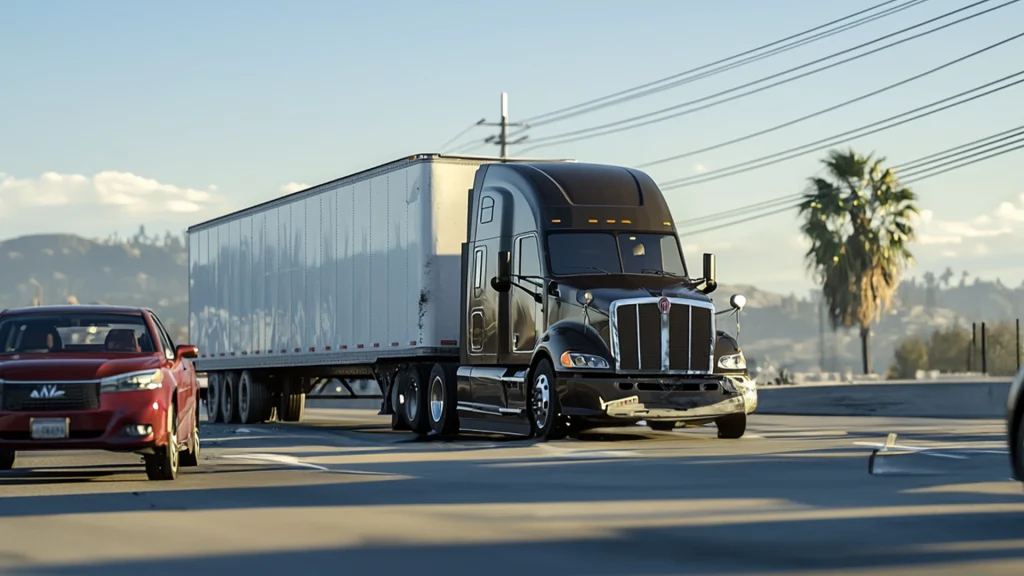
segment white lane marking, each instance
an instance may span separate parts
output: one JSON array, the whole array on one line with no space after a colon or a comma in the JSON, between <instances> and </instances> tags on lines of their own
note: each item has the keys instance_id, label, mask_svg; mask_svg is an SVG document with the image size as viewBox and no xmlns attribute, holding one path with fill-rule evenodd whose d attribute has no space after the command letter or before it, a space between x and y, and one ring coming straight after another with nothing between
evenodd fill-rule
<instances>
[{"instance_id":1,"label":"white lane marking","mask_svg":"<svg viewBox=\"0 0 1024 576\"><path fill-rule=\"evenodd\" d=\"M242 460L251 460L284 464L289 465L313 469L320 471L358 475L385 476L392 476L392 474L382 472L364 471L344 469L333 469L300 460L296 457L282 454L268 454L260 453L258 454L240 454L224 455L218 456L218 458Z\"/></svg>"},{"instance_id":2,"label":"white lane marking","mask_svg":"<svg viewBox=\"0 0 1024 576\"><path fill-rule=\"evenodd\" d=\"M863 442L855 442L852 444L863 446L867 446L884 449L888 448L918 452L929 456L950 458L953 459L968 459L969 456L940 452L939 451L964 453L969 454L990 454L1005 455L1010 452L1006 450L983 449L962 447L916 447L893 444L889 445L881 443Z\"/></svg>"}]
</instances>

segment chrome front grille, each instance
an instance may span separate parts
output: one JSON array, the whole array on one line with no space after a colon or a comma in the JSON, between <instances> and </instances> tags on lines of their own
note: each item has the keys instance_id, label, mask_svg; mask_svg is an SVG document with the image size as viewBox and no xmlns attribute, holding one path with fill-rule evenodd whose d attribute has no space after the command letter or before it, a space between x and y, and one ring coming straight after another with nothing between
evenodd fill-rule
<instances>
[{"instance_id":1,"label":"chrome front grille","mask_svg":"<svg viewBox=\"0 0 1024 576\"><path fill-rule=\"evenodd\" d=\"M654 372L678 374L708 374L712 372L715 325L712 305L683 299L667 298L669 306L667 313L662 313L659 302L661 298L645 298L615 301L612 305L611 316L612 345L618 372Z\"/></svg>"}]
</instances>

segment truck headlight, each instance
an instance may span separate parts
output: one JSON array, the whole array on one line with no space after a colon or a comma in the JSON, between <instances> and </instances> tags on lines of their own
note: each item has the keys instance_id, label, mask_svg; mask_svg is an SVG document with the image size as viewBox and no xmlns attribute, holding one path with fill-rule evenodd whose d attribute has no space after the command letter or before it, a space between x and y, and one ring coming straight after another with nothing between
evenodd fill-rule
<instances>
[{"instance_id":1,"label":"truck headlight","mask_svg":"<svg viewBox=\"0 0 1024 576\"><path fill-rule=\"evenodd\" d=\"M745 358L742 352L730 355L724 355L719 358L718 367L727 370L739 370L746 369L746 365Z\"/></svg>"},{"instance_id":2,"label":"truck headlight","mask_svg":"<svg viewBox=\"0 0 1024 576\"><path fill-rule=\"evenodd\" d=\"M102 380L100 387L102 393L138 391L159 389L162 385L163 375L163 371L158 369L125 374L109 377Z\"/></svg>"},{"instance_id":3,"label":"truck headlight","mask_svg":"<svg viewBox=\"0 0 1024 576\"><path fill-rule=\"evenodd\" d=\"M610 367L607 360L597 355L588 354L566 351L561 355L560 360L562 366L568 368L606 369Z\"/></svg>"}]
</instances>

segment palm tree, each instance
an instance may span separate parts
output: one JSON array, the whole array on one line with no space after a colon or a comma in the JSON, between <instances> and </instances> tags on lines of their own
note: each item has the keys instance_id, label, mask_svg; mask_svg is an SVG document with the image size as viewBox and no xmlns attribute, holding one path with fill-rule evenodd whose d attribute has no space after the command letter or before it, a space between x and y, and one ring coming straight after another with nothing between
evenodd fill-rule
<instances>
[{"instance_id":1,"label":"palm tree","mask_svg":"<svg viewBox=\"0 0 1024 576\"><path fill-rule=\"evenodd\" d=\"M827 178L811 177L812 190L806 193L800 205L800 213L805 221L800 228L812 244L804 258L822 288L832 329L860 327L863 370L865 374L871 373L870 344L870 326L891 303L903 271L914 262L908 246L914 237L913 217L918 213L915 203L916 195L908 188L901 186L892 170L881 168L885 159L859 155L851 149L845 152L834 150L822 161L828 173Z\"/></svg>"}]
</instances>

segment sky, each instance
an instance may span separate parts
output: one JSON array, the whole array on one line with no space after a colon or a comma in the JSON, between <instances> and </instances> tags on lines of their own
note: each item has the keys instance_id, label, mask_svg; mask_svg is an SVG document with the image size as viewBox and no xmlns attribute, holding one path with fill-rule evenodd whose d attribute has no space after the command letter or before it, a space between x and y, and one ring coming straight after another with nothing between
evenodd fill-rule
<instances>
[{"instance_id":1,"label":"sky","mask_svg":"<svg viewBox=\"0 0 1024 576\"><path fill-rule=\"evenodd\" d=\"M508 92L510 121L529 118L686 71L839 18L880 1L823 2L812 0L637 0L404 1L227 0L174 2L0 0L0 239L38 233L70 233L93 237L131 234L143 223L149 232L183 231L187 226L295 190L416 153L436 151L481 118L498 121L501 91ZM707 147L768 128L897 82L1021 32L1024 4L1019 2L930 35L763 92L658 123L605 136L527 150L528 140L510 153L634 166ZM1024 176L1024 150L915 183L921 210L912 276L946 269L1019 286L1024 279ZM757 138L644 168L659 183L710 171L823 139L918 107L1019 71L1024 57L1024 37L904 86ZM821 41L643 98L528 130L533 139L617 121L701 98L819 59L977 1L929 0L897 14ZM802 259L806 246L794 211L694 234L699 225L678 229L689 261L699 263L702 251L717 254L719 281L805 296L813 285ZM1024 84L902 126L842 143L896 165L1024 124ZM819 170L824 150L735 176L664 191L677 223L801 191ZM494 129L476 126L455 140L456 151L495 154L498 148L480 143ZM961 14L892 38L900 38L1007 1L991 0Z\"/></svg>"}]
</instances>

